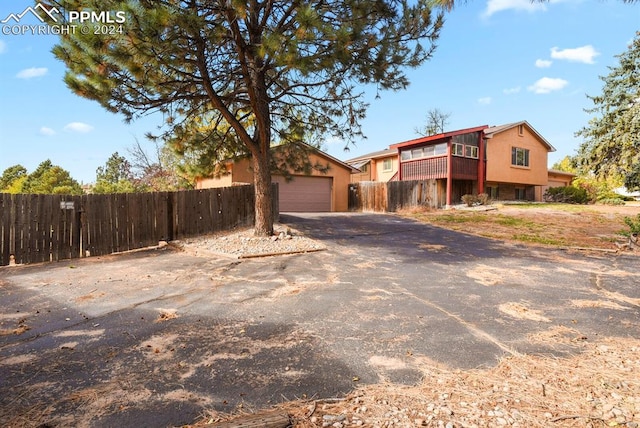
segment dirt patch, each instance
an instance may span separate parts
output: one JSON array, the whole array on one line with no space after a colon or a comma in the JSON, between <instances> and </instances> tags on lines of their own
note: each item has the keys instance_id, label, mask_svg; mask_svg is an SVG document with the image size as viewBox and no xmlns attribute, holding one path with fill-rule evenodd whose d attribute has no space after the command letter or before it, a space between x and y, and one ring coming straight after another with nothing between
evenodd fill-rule
<instances>
[{"instance_id":1,"label":"dirt patch","mask_svg":"<svg viewBox=\"0 0 640 428\"><path fill-rule=\"evenodd\" d=\"M542 311L529 308L524 302L510 302L499 305L499 310L504 313L514 318L542 322L550 322L550 320L542 314Z\"/></svg>"},{"instance_id":2,"label":"dirt patch","mask_svg":"<svg viewBox=\"0 0 640 428\"><path fill-rule=\"evenodd\" d=\"M507 426L540 428L545 427L593 427L616 426L637 427L640 420L640 379L637 375L640 365L640 341L636 339L613 338L597 343L589 342L575 330L563 327L554 327L544 334L529 339L562 344L570 343L578 352L575 356L563 359L541 356L508 356L492 369L460 371L429 364L423 365L424 382L417 386L403 386L387 384L364 386L355 390L346 397L326 400L289 402L276 407L276 411L290 416L293 427L346 427L355 426L376 427L393 426L420 427L494 427ZM231 416L211 412L193 427L215 426L222 421L240 420L239 415ZM396 365L395 361L375 360L377 364Z\"/></svg>"},{"instance_id":3,"label":"dirt patch","mask_svg":"<svg viewBox=\"0 0 640 428\"><path fill-rule=\"evenodd\" d=\"M624 222L624 217L635 217L640 211L640 205L613 206L601 205L532 204L512 205L496 204L492 210L467 210L463 209L439 210L415 209L404 211L399 214L441 227L509 242L522 243L533 245L589 248L619 251L626 240L619 232L629 229Z\"/></svg>"}]
</instances>

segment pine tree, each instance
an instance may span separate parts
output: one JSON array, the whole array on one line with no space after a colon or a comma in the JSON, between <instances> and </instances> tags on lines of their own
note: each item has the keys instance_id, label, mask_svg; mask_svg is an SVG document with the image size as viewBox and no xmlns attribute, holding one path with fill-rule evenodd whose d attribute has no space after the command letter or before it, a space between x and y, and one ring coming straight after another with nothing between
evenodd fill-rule
<instances>
[{"instance_id":1,"label":"pine tree","mask_svg":"<svg viewBox=\"0 0 640 428\"><path fill-rule=\"evenodd\" d=\"M640 162L640 33L639 31L626 52L617 56L620 64L610 68L610 73L600 79L604 82L602 95L588 96L596 106L585 111L598 115L589 121L588 125L575 134L585 139L578 149L577 161L583 173L592 173L601 180L622 179L629 177L637 170Z\"/></svg>"},{"instance_id":2,"label":"pine tree","mask_svg":"<svg viewBox=\"0 0 640 428\"><path fill-rule=\"evenodd\" d=\"M274 142L286 143L296 141L310 129L318 135L337 137L348 144L361 135L360 122L366 111L362 90L363 84L373 84L379 89L398 90L406 88L409 82L404 72L406 67L417 67L431 57L443 22L441 13L433 17L429 0L316 0L306 1L264 0L128 0L57 0L56 5L68 10L125 11L127 17L120 34L79 34L63 34L53 53L67 65L66 83L76 94L97 101L109 111L121 113L129 120L158 110L166 116L165 133L157 136L164 141L169 140L178 151L188 151L220 161L243 154L251 156L256 188L256 235L272 234L273 218L271 199L271 147Z\"/></svg>"}]
</instances>

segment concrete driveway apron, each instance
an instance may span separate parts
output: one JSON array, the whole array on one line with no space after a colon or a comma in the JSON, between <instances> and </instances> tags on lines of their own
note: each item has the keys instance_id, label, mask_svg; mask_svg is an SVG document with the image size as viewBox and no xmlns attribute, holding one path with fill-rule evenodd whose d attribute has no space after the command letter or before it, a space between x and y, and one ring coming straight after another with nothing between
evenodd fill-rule
<instances>
[{"instance_id":1,"label":"concrete driveway apron","mask_svg":"<svg viewBox=\"0 0 640 428\"><path fill-rule=\"evenodd\" d=\"M412 384L420 381L428 367L438 364L461 369L493 366L505 355L524 353L567 355L576 351L570 341L601 336L638 336L640 332L640 303L638 257L570 253L558 250L521 247L436 228L394 215L351 214L282 214L281 221L326 244L329 250L323 252L237 261L218 256L199 257L167 249L133 254L0 270L0 331L0 422L26 420L80 426L164 426L190 423L207 408L230 411L238 408L261 408L287 399L340 396L359 384L386 381ZM563 325L572 337L564 345L548 344L539 338Z\"/></svg>"}]
</instances>

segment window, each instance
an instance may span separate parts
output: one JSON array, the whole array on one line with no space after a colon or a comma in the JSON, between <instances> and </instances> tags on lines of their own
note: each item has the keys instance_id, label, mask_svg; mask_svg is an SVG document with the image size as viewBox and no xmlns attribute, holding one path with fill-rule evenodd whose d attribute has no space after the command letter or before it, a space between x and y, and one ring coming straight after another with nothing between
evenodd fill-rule
<instances>
[{"instance_id":1,"label":"window","mask_svg":"<svg viewBox=\"0 0 640 428\"><path fill-rule=\"evenodd\" d=\"M457 156L464 156L464 144L454 143L452 145L452 155Z\"/></svg>"},{"instance_id":2,"label":"window","mask_svg":"<svg viewBox=\"0 0 640 428\"><path fill-rule=\"evenodd\" d=\"M446 154L447 150L447 145L446 143L442 143L434 146L434 155L442 155Z\"/></svg>"},{"instance_id":3,"label":"window","mask_svg":"<svg viewBox=\"0 0 640 428\"><path fill-rule=\"evenodd\" d=\"M392 169L392 160L390 159L386 159L384 160L383 161L383 171L391 171Z\"/></svg>"},{"instance_id":4,"label":"window","mask_svg":"<svg viewBox=\"0 0 640 428\"><path fill-rule=\"evenodd\" d=\"M431 145L433 146L427 146L423 148L423 153L425 157L433 156L435 153L435 146Z\"/></svg>"},{"instance_id":5,"label":"window","mask_svg":"<svg viewBox=\"0 0 640 428\"><path fill-rule=\"evenodd\" d=\"M465 157L477 159L479 157L478 154L478 147L472 146L467 145L466 147L465 145Z\"/></svg>"},{"instance_id":6,"label":"window","mask_svg":"<svg viewBox=\"0 0 640 428\"><path fill-rule=\"evenodd\" d=\"M518 200L525 200L526 198L526 192L524 188L516 188L515 191L515 199Z\"/></svg>"},{"instance_id":7,"label":"window","mask_svg":"<svg viewBox=\"0 0 640 428\"><path fill-rule=\"evenodd\" d=\"M518 133L520 136L524 135L524 125L520 124L518 127Z\"/></svg>"},{"instance_id":8,"label":"window","mask_svg":"<svg viewBox=\"0 0 640 428\"><path fill-rule=\"evenodd\" d=\"M405 151L401 151L401 160L404 161L414 160L424 158L435 156L444 155L447 153L447 143L439 143L441 144L430 145ZM389 170L393 167L389 166Z\"/></svg>"},{"instance_id":9,"label":"window","mask_svg":"<svg viewBox=\"0 0 640 428\"><path fill-rule=\"evenodd\" d=\"M499 190L498 186L489 186L487 189L487 193L488 193L491 199L496 200L499 198Z\"/></svg>"},{"instance_id":10,"label":"window","mask_svg":"<svg viewBox=\"0 0 640 428\"><path fill-rule=\"evenodd\" d=\"M517 166L529 167L529 150L521 148L513 147L512 150L512 165Z\"/></svg>"}]
</instances>

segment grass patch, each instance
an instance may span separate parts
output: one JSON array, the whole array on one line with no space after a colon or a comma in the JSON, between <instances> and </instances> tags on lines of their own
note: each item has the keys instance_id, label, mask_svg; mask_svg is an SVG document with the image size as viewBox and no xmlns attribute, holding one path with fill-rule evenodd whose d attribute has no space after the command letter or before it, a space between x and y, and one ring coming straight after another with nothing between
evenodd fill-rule
<instances>
[{"instance_id":1,"label":"grass patch","mask_svg":"<svg viewBox=\"0 0 640 428\"><path fill-rule=\"evenodd\" d=\"M516 241L538 244L557 246L561 246L566 245L566 242L552 238L537 235L521 234L514 234L512 238Z\"/></svg>"},{"instance_id":2,"label":"grass patch","mask_svg":"<svg viewBox=\"0 0 640 428\"><path fill-rule=\"evenodd\" d=\"M530 228L538 226L534 222L526 219L510 216L500 215L495 219L495 223L505 226L522 227L528 227Z\"/></svg>"},{"instance_id":3,"label":"grass patch","mask_svg":"<svg viewBox=\"0 0 640 428\"><path fill-rule=\"evenodd\" d=\"M487 221L487 216L482 214L474 213L463 213L458 212L454 213L446 214L441 214L430 216L426 216L422 215L416 216L419 220L427 222L434 224L451 224L474 223L482 222Z\"/></svg>"}]
</instances>

